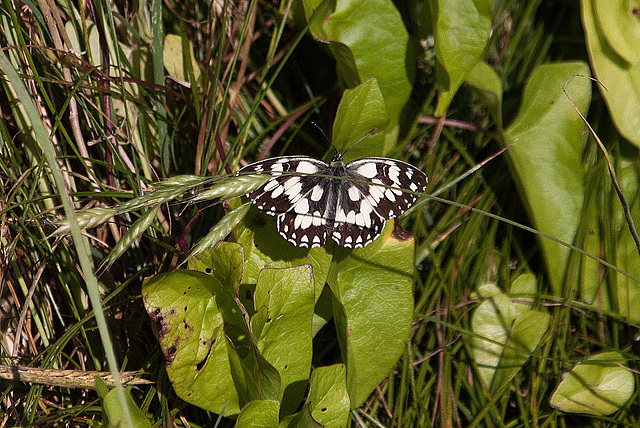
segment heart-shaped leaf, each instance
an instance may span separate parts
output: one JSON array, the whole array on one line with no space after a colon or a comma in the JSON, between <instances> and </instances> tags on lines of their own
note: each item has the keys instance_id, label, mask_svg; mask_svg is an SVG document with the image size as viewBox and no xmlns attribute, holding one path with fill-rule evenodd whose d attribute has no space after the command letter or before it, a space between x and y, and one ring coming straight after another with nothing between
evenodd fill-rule
<instances>
[{"instance_id":1,"label":"heart-shaped leaf","mask_svg":"<svg viewBox=\"0 0 640 428\"><path fill-rule=\"evenodd\" d=\"M445 112L458 89L476 65L485 47L491 28L491 0L437 0L437 15L435 29L435 41L436 57L438 61L437 76L440 89L435 115L440 116Z\"/></svg>"},{"instance_id":2,"label":"heart-shaped leaf","mask_svg":"<svg viewBox=\"0 0 640 428\"><path fill-rule=\"evenodd\" d=\"M277 428L279 425L279 411L280 403L275 400L256 400L248 403L244 406L238 417L235 427L238 428L251 428L255 427L268 428Z\"/></svg>"},{"instance_id":3,"label":"heart-shaped leaf","mask_svg":"<svg viewBox=\"0 0 640 428\"><path fill-rule=\"evenodd\" d=\"M284 414L293 413L300 403L306 390L311 369L312 347L312 321L314 306L314 286L311 265L305 265L284 269L265 269L260 273L256 287L254 299L256 309L266 308L267 316L258 334L254 331L257 347L265 358L278 370L281 380L281 389L282 410ZM252 318L252 328L254 323Z\"/></svg>"},{"instance_id":4,"label":"heart-shaped leaf","mask_svg":"<svg viewBox=\"0 0 640 428\"><path fill-rule=\"evenodd\" d=\"M590 58L595 75L606 89L599 88L618 131L636 147L640 147L640 63L637 59L640 54L636 47L640 46L640 27L636 16L632 14L633 2L636 8L640 5L636 2L597 0L581 0L582 19ZM624 26L618 25L624 21Z\"/></svg>"},{"instance_id":5,"label":"heart-shaped leaf","mask_svg":"<svg viewBox=\"0 0 640 428\"><path fill-rule=\"evenodd\" d=\"M325 42L336 59L338 74L345 86L352 87L371 78L376 78L383 95L390 120L387 132L395 137L402 110L408 99L411 92L411 84L407 70L407 53L409 37L399 12L391 0L351 0L335 2L335 10L320 16L310 28L312 35L321 42ZM321 4L323 0L303 0L307 18L311 17L314 10Z\"/></svg>"},{"instance_id":6,"label":"heart-shaped leaf","mask_svg":"<svg viewBox=\"0 0 640 428\"><path fill-rule=\"evenodd\" d=\"M538 230L566 242L573 242L582 214L584 195L584 180L585 172L582 161L584 124L563 92L563 87L568 78L576 74L589 75L588 66L581 62L542 65L533 72L525 89L522 105L516 117L506 131L507 142L513 143L508 151L523 194L528 203L534 224ZM569 254L569 249L547 239L541 239L544 255L554 293L560 296ZM591 80L575 78L568 82L566 90L579 110L585 115L590 98Z\"/></svg>"},{"instance_id":7,"label":"heart-shaped leaf","mask_svg":"<svg viewBox=\"0 0 640 428\"><path fill-rule=\"evenodd\" d=\"M607 352L593 356L576 366L557 387L550 400L550 405L562 411L573 413L583 413L602 416L611 414L620 409L630 398L633 394L635 389L634 375L630 370L624 367L626 361L619 352Z\"/></svg>"},{"instance_id":8,"label":"heart-shaped leaf","mask_svg":"<svg viewBox=\"0 0 640 428\"><path fill-rule=\"evenodd\" d=\"M413 314L412 276L414 271L414 240L404 232L397 234L392 233L394 222L389 220L381 236L363 249L347 250L335 246L334 257L329 274L328 283L336 300L334 306L334 319L344 361L347 368L347 384L352 407L358 406L391 369L403 351L405 342L408 338Z\"/></svg>"}]
</instances>

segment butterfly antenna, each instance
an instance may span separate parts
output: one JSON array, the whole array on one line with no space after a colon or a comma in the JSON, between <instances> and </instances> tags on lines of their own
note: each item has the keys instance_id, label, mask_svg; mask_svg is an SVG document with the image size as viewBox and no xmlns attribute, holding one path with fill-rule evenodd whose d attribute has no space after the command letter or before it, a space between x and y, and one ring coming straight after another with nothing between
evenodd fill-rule
<instances>
[{"instance_id":1,"label":"butterfly antenna","mask_svg":"<svg viewBox=\"0 0 640 428\"><path fill-rule=\"evenodd\" d=\"M326 134L322 128L318 126L315 122L311 121L310 123L316 127L322 134L329 143L334 149L336 152L337 154L338 150L333 144Z\"/></svg>"},{"instance_id":2,"label":"butterfly antenna","mask_svg":"<svg viewBox=\"0 0 640 428\"><path fill-rule=\"evenodd\" d=\"M343 157L346 153L372 133L378 129L375 128L373 128L369 131L363 136L349 147L342 153L342 155Z\"/></svg>"}]
</instances>

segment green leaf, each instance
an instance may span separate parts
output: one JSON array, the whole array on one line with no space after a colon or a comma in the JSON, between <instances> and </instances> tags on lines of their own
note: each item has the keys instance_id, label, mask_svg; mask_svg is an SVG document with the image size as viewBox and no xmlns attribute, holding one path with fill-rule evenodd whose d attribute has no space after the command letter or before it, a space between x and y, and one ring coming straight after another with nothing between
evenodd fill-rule
<instances>
[{"instance_id":1,"label":"green leaf","mask_svg":"<svg viewBox=\"0 0 640 428\"><path fill-rule=\"evenodd\" d=\"M309 264L313 267L313 281L315 285L315 300L319 298L326 280L331 260L331 256L324 247L309 249L296 247L281 237L277 231L274 217L261 212L253 206L236 230L237 241L244 248L245 260L242 284L256 284L261 269L268 268L284 268L298 265Z\"/></svg>"},{"instance_id":2,"label":"green leaf","mask_svg":"<svg viewBox=\"0 0 640 428\"><path fill-rule=\"evenodd\" d=\"M248 312L235 293L234 298L242 316L224 316L224 330L228 348L228 354L231 373L241 406L253 400L278 400L282 396L281 377L277 369L264 356L258 348L257 339L254 335ZM259 331L263 330L270 314L267 306L260 306L254 317Z\"/></svg>"},{"instance_id":3,"label":"green leaf","mask_svg":"<svg viewBox=\"0 0 640 428\"><path fill-rule=\"evenodd\" d=\"M534 295L537 291L537 280L535 276L531 273L526 273L518 276L513 282L510 289L512 295L513 294Z\"/></svg>"},{"instance_id":4,"label":"green leaf","mask_svg":"<svg viewBox=\"0 0 640 428\"><path fill-rule=\"evenodd\" d=\"M224 242L220 242L213 248L208 249L192 259L188 263L188 269L197 271L208 274L221 284L237 284L242 276L244 252L242 246L236 243ZM237 287L227 290L233 294L237 291Z\"/></svg>"},{"instance_id":5,"label":"green leaf","mask_svg":"<svg viewBox=\"0 0 640 428\"><path fill-rule=\"evenodd\" d=\"M200 75L200 69L193 52L193 47L188 39L185 35L167 34L164 39L163 52L164 65L169 75L181 84L190 87L192 83L198 82Z\"/></svg>"},{"instance_id":6,"label":"green leaf","mask_svg":"<svg viewBox=\"0 0 640 428\"><path fill-rule=\"evenodd\" d=\"M509 330L517 314L516 308L507 295L499 293L489 298L478 306L471 317L471 325L474 335L471 340L472 355L478 367L478 373L487 387L491 385L508 337Z\"/></svg>"},{"instance_id":7,"label":"green leaf","mask_svg":"<svg viewBox=\"0 0 640 428\"><path fill-rule=\"evenodd\" d=\"M637 63L640 59L640 24L632 9L640 7L640 2L636 0L592 0L591 4L598 24L598 29L603 37L605 42L621 57L628 63Z\"/></svg>"},{"instance_id":8,"label":"green leaf","mask_svg":"<svg viewBox=\"0 0 640 428\"><path fill-rule=\"evenodd\" d=\"M328 281L336 300L334 306L334 319L344 361L347 368L347 384L352 407L356 407L366 399L370 393L395 364L403 351L404 343L408 338L413 315L412 276L414 272L414 242L412 237L392 235L394 222L389 220L381 236L363 249L350 250L334 247L334 260L331 266Z\"/></svg>"},{"instance_id":9,"label":"green leaf","mask_svg":"<svg viewBox=\"0 0 640 428\"><path fill-rule=\"evenodd\" d=\"M352 87L371 78L376 78L383 95L390 118L389 129L396 128L403 108L411 92L411 83L408 77L406 60L409 37L399 12L390 0L353 0L336 2L334 12L320 17L310 28L312 35L320 41L328 43L328 47L336 59L338 74L347 87ZM322 0L303 0L307 17L310 17L314 9L321 4Z\"/></svg>"},{"instance_id":10,"label":"green leaf","mask_svg":"<svg viewBox=\"0 0 640 428\"><path fill-rule=\"evenodd\" d=\"M220 284L209 276L198 272L184 271L177 271L156 276L148 279L143 286L143 296L146 308L152 319L160 325L158 337L167 365L167 373L177 395L185 401L215 413L220 413L226 404L226 414L236 414L239 410L239 401L230 372L227 344L223 328L223 317L213 298Z\"/></svg>"},{"instance_id":11,"label":"green leaf","mask_svg":"<svg viewBox=\"0 0 640 428\"><path fill-rule=\"evenodd\" d=\"M241 322L240 310L234 302L242 273L242 248L236 244L225 244L191 262L194 266L210 271L211 275L193 271L180 271L162 274L146 279L143 285L142 292L146 310L159 327L158 337L167 365L167 373L178 396L185 401L215 413L221 413L226 405L225 415L235 415L241 408L233 380L230 375L229 350L223 325L226 320L232 321L236 324Z\"/></svg>"},{"instance_id":12,"label":"green leaf","mask_svg":"<svg viewBox=\"0 0 640 428\"><path fill-rule=\"evenodd\" d=\"M346 385L346 367L342 364L329 366L315 368L312 374L309 395L307 401L310 405L311 413L314 419L321 423L325 428L342 428L346 426L349 420L350 401Z\"/></svg>"},{"instance_id":13,"label":"green leaf","mask_svg":"<svg viewBox=\"0 0 640 428\"><path fill-rule=\"evenodd\" d=\"M609 179L604 179L602 173L606 174L603 169L595 170L587 174L586 189L600 189L596 191L586 192L583 213L579 226L575 244L588 253L594 255L602 254L602 243L608 240L601 235L603 231L601 227L603 213L602 206L605 198L615 198L615 202L605 204L612 208L619 207L618 198L614 193ZM589 304L595 304L603 309L611 309L610 298L612 294L603 291L602 265L596 261L586 256L574 253L568 270L569 276L567 284L571 284L575 277L578 287L578 295L580 299ZM615 248L617 253L622 249L621 244L610 241ZM610 231L619 230L621 226L612 224ZM610 126L609 131L616 134L617 139L620 135ZM609 196L602 196L607 194L601 187L609 188ZM620 282L616 288L620 290L624 288ZM623 269L626 268L617 261L616 265ZM633 178L637 183L638 174L636 174ZM626 229L626 224L622 227Z\"/></svg>"},{"instance_id":14,"label":"green leaf","mask_svg":"<svg viewBox=\"0 0 640 428\"><path fill-rule=\"evenodd\" d=\"M437 0L438 9L435 28L435 40L436 58L438 62L437 78L440 89L435 115L440 116L445 112L458 89L476 65L482 54L488 39L491 27L491 0Z\"/></svg>"},{"instance_id":15,"label":"green leaf","mask_svg":"<svg viewBox=\"0 0 640 428\"><path fill-rule=\"evenodd\" d=\"M357 159L368 156L381 156L387 153L384 146L385 134L379 131L385 129L389 120L384 100L376 79L370 79L353 89L345 91L337 111L334 123L332 139L335 147L342 152L361 139L363 139L345 154L345 161ZM366 138L362 138L375 127L377 132L369 134Z\"/></svg>"},{"instance_id":16,"label":"green leaf","mask_svg":"<svg viewBox=\"0 0 640 428\"><path fill-rule=\"evenodd\" d=\"M95 384L97 393L100 399L104 399L106 395L107 395L109 391L108 387L106 383L101 377L95 375L94 380Z\"/></svg>"},{"instance_id":17,"label":"green leaf","mask_svg":"<svg viewBox=\"0 0 640 428\"><path fill-rule=\"evenodd\" d=\"M543 336L548 329L550 317L548 314L531 310L528 310L517 316L512 325L509 339L507 341L500 359L499 366L494 372L490 390L494 393L512 380L538 346Z\"/></svg>"},{"instance_id":18,"label":"green leaf","mask_svg":"<svg viewBox=\"0 0 640 428\"><path fill-rule=\"evenodd\" d=\"M280 403L275 400L256 400L248 403L244 406L238 417L235 427L238 428L277 428L279 424L279 409Z\"/></svg>"},{"instance_id":19,"label":"green leaf","mask_svg":"<svg viewBox=\"0 0 640 428\"><path fill-rule=\"evenodd\" d=\"M576 74L588 75L588 66L581 62L542 65L532 73L524 92L523 101L517 116L506 131L507 142L513 142L508 151L524 197L528 204L534 225L540 231L568 243L573 241L581 218L584 195L584 170L582 162L582 147L584 124L563 92L563 86L569 77ZM542 246L554 294L560 295L570 249L543 238ZM585 115L590 100L591 84L588 79L575 78L568 82L566 89L578 109Z\"/></svg>"},{"instance_id":20,"label":"green leaf","mask_svg":"<svg viewBox=\"0 0 640 428\"><path fill-rule=\"evenodd\" d=\"M549 314L526 309L529 305L518 303L523 299L518 297L512 299L504 294L494 292L498 289L493 284L486 284L479 288L478 295L485 297L490 296L487 300L480 304L473 314L471 320L474 336L471 340L472 354L478 368L478 373L491 392L495 392L512 380L536 348L549 325ZM514 284L516 289L523 287L530 288L532 284L524 285L533 278L535 288L535 279L530 275L522 275L518 284Z\"/></svg>"},{"instance_id":21,"label":"green leaf","mask_svg":"<svg viewBox=\"0 0 640 428\"><path fill-rule=\"evenodd\" d=\"M306 389L311 368L312 348L312 321L315 299L312 269L309 264L286 269L265 269L261 271L256 287L254 300L256 309L265 308L267 316L261 323L260 334L254 334L258 348L267 360L278 370L281 380L281 390L282 410L284 414L293 413L301 402Z\"/></svg>"},{"instance_id":22,"label":"green leaf","mask_svg":"<svg viewBox=\"0 0 640 428\"><path fill-rule=\"evenodd\" d=\"M102 67L103 56L99 54L101 53L100 43L100 36L96 24L88 19L83 22L86 26L86 34L81 35L83 43L80 43L80 38L72 21L67 21L65 24L65 30L69 38L73 51L77 53L86 51L87 55L85 57L91 61L91 65L98 67ZM82 46L86 44L86 48Z\"/></svg>"},{"instance_id":23,"label":"green leaf","mask_svg":"<svg viewBox=\"0 0 640 428\"><path fill-rule=\"evenodd\" d=\"M323 425L316 421L311 414L310 406L308 403L303 406L302 410L294 415L289 416L282 419L279 428L323 428Z\"/></svg>"},{"instance_id":24,"label":"green leaf","mask_svg":"<svg viewBox=\"0 0 640 428\"><path fill-rule=\"evenodd\" d=\"M634 374L628 369L621 366L628 364L619 352L605 352L591 357L574 368L557 387L550 400L551 406L565 412L574 413L583 413L601 416L608 415L620 410L631 397L635 390Z\"/></svg>"},{"instance_id":25,"label":"green leaf","mask_svg":"<svg viewBox=\"0 0 640 428\"><path fill-rule=\"evenodd\" d=\"M245 323L233 325L225 325L226 336L229 352L229 361L231 368L231 374L242 405L254 400L277 400L281 394L281 383L279 374L276 368L266 360L256 347L251 333Z\"/></svg>"},{"instance_id":26,"label":"green leaf","mask_svg":"<svg viewBox=\"0 0 640 428\"><path fill-rule=\"evenodd\" d=\"M510 294L513 298L514 303L517 313L520 314L530 308L538 291L536 276L530 273L526 273L519 276L513 282L510 289ZM532 296L529 298L526 296Z\"/></svg>"},{"instance_id":27,"label":"green leaf","mask_svg":"<svg viewBox=\"0 0 640 428\"><path fill-rule=\"evenodd\" d=\"M634 4L637 8L640 4L637 0L627 1L581 0L583 24L591 62L595 75L605 88L599 88L618 131L636 147L640 147L640 63L637 59L640 53L637 48L640 44L640 25L636 17L631 13ZM624 22L624 26L617 25Z\"/></svg>"},{"instance_id":28,"label":"green leaf","mask_svg":"<svg viewBox=\"0 0 640 428\"><path fill-rule=\"evenodd\" d=\"M503 92L502 83L500 77L493 68L484 62L481 61L476 63L475 67L471 71L467 77L466 82L471 86L477 89L479 94L493 117L500 132L502 132L503 123L502 114L502 100Z\"/></svg>"},{"instance_id":29,"label":"green leaf","mask_svg":"<svg viewBox=\"0 0 640 428\"><path fill-rule=\"evenodd\" d=\"M623 214L623 208L618 202L617 196L612 188L609 194L616 202L612 206L614 213L613 217L614 225L614 230L618 231L615 236L615 250L616 266L633 276L640 277L640 264L638 258L638 251ZM629 154L622 153L618 156L616 168L622 190L631 206L632 217L637 220L640 216L640 201L638 197L639 187L638 163L637 152L634 150ZM618 272L616 276L616 293L617 303L614 308L620 316L627 317L632 322L640 322L640 288L635 280ZM597 296L597 290L593 290L593 298Z\"/></svg>"},{"instance_id":30,"label":"green leaf","mask_svg":"<svg viewBox=\"0 0 640 428\"><path fill-rule=\"evenodd\" d=\"M126 428L127 426L124 411L116 390L109 391L105 383L100 377L96 377L95 380L97 389L101 400L103 413L103 426L110 428ZM135 403L130 395L129 391L125 390L125 397L129 415L133 424L131 428L151 428L151 424L148 419Z\"/></svg>"},{"instance_id":31,"label":"green leaf","mask_svg":"<svg viewBox=\"0 0 640 428\"><path fill-rule=\"evenodd\" d=\"M489 282L481 285L472 293L472 298L476 299L477 298L484 299L489 298L495 295L501 294L501 291L499 287L493 283Z\"/></svg>"}]
</instances>

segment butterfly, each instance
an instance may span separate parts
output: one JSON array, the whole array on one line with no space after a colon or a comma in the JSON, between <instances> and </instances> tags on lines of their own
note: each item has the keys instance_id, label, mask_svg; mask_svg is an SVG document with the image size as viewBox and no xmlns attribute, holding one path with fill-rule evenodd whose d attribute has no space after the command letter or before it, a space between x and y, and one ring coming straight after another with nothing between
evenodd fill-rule
<instances>
[{"instance_id":1,"label":"butterfly","mask_svg":"<svg viewBox=\"0 0 640 428\"><path fill-rule=\"evenodd\" d=\"M271 177L261 186L246 195L262 211L277 218L277 231L288 241L298 247L311 248L323 246L328 236L340 246L346 248L362 248L378 237L382 231L386 220L397 217L408 209L425 190L428 180L425 173L408 163L388 158L376 157L363 158L345 164L341 153L337 152L330 163L306 156L283 156L257 162L243 167L237 174L267 174Z\"/></svg>"}]
</instances>

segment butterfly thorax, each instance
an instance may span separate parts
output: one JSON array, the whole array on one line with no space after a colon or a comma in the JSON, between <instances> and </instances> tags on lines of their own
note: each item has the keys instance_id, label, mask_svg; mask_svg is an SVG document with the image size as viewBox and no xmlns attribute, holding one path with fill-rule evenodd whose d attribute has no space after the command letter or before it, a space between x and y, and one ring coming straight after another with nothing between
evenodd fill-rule
<instances>
[{"instance_id":1,"label":"butterfly thorax","mask_svg":"<svg viewBox=\"0 0 640 428\"><path fill-rule=\"evenodd\" d=\"M342 154L338 152L334 156L329 166L333 169L337 169L341 167L344 171L344 167L345 167Z\"/></svg>"}]
</instances>

